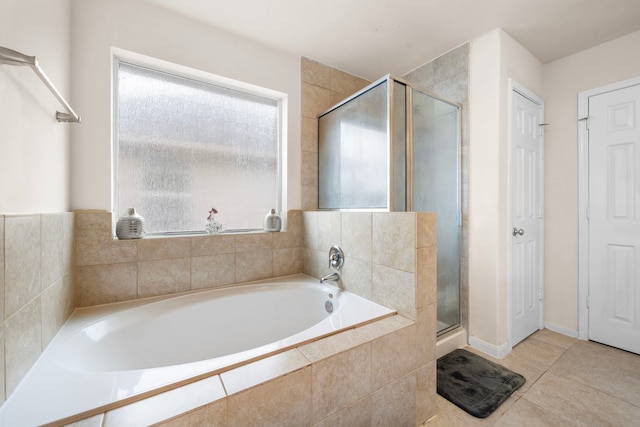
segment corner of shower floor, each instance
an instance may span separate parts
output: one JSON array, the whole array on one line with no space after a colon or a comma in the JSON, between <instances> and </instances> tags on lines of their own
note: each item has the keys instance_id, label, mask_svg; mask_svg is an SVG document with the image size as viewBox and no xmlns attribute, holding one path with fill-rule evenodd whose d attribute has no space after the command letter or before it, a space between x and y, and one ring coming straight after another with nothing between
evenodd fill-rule
<instances>
[{"instance_id":1,"label":"corner of shower floor","mask_svg":"<svg viewBox=\"0 0 640 427\"><path fill-rule=\"evenodd\" d=\"M464 347L468 345L467 330L462 326L458 326L450 330L437 336L436 351L436 357L439 358L458 348Z\"/></svg>"}]
</instances>

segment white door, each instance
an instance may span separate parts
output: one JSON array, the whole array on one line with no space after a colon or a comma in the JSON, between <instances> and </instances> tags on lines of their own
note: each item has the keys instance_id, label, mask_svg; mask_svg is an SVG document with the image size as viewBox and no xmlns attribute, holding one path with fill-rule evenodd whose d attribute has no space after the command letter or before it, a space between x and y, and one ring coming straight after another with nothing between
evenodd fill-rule
<instances>
[{"instance_id":1,"label":"white door","mask_svg":"<svg viewBox=\"0 0 640 427\"><path fill-rule=\"evenodd\" d=\"M510 345L514 345L541 328L542 324L541 310L542 304L542 234L543 227L542 186L543 127L541 123L542 117L542 101L532 97L526 97L514 89L512 93L511 130L511 190L510 194L511 204L511 228L509 232L511 243L510 282Z\"/></svg>"},{"instance_id":2,"label":"white door","mask_svg":"<svg viewBox=\"0 0 640 427\"><path fill-rule=\"evenodd\" d=\"M589 203L588 225L589 229L589 295L588 299L589 339L640 354L640 84L590 97L589 102L588 143Z\"/></svg>"}]
</instances>

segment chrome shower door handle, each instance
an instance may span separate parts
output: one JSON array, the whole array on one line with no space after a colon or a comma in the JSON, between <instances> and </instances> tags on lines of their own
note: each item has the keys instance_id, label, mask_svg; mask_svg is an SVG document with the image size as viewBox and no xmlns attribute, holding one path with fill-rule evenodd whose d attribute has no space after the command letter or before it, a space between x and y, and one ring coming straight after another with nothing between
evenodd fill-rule
<instances>
[{"instance_id":1,"label":"chrome shower door handle","mask_svg":"<svg viewBox=\"0 0 640 427\"><path fill-rule=\"evenodd\" d=\"M524 230L522 229L518 229L514 227L512 233L513 236L521 235L520 236L524 235Z\"/></svg>"}]
</instances>

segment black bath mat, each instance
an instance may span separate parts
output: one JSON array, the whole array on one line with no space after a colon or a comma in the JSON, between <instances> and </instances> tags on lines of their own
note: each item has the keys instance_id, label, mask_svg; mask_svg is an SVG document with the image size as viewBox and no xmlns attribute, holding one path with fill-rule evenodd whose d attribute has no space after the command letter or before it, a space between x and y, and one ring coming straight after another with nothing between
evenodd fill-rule
<instances>
[{"instance_id":1,"label":"black bath mat","mask_svg":"<svg viewBox=\"0 0 640 427\"><path fill-rule=\"evenodd\" d=\"M457 349L437 360L437 393L475 417L486 418L520 387L525 383L525 378L521 375L468 351L461 349Z\"/></svg>"}]
</instances>

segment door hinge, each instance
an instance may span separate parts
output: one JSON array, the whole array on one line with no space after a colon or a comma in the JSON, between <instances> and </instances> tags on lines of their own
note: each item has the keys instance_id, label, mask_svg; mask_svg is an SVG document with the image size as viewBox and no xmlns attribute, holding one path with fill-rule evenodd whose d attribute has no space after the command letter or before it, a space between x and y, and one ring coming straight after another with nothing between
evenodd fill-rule
<instances>
[{"instance_id":1,"label":"door hinge","mask_svg":"<svg viewBox=\"0 0 640 427\"><path fill-rule=\"evenodd\" d=\"M580 121L578 122L585 121L586 129L589 130L589 116L584 117L577 120Z\"/></svg>"},{"instance_id":2,"label":"door hinge","mask_svg":"<svg viewBox=\"0 0 640 427\"><path fill-rule=\"evenodd\" d=\"M544 297L544 290L545 289L541 288L539 290L539 300L542 301L543 301Z\"/></svg>"},{"instance_id":3,"label":"door hinge","mask_svg":"<svg viewBox=\"0 0 640 427\"><path fill-rule=\"evenodd\" d=\"M539 218L544 218L544 208L540 208L539 211Z\"/></svg>"},{"instance_id":4,"label":"door hinge","mask_svg":"<svg viewBox=\"0 0 640 427\"><path fill-rule=\"evenodd\" d=\"M586 218L587 220L590 219L590 208L586 208Z\"/></svg>"},{"instance_id":5,"label":"door hinge","mask_svg":"<svg viewBox=\"0 0 640 427\"><path fill-rule=\"evenodd\" d=\"M539 135L544 135L544 131L545 127L550 125L550 123L540 123L539 125L538 123Z\"/></svg>"},{"instance_id":6,"label":"door hinge","mask_svg":"<svg viewBox=\"0 0 640 427\"><path fill-rule=\"evenodd\" d=\"M590 298L587 294L586 301L586 308L589 309L590 307Z\"/></svg>"}]
</instances>

